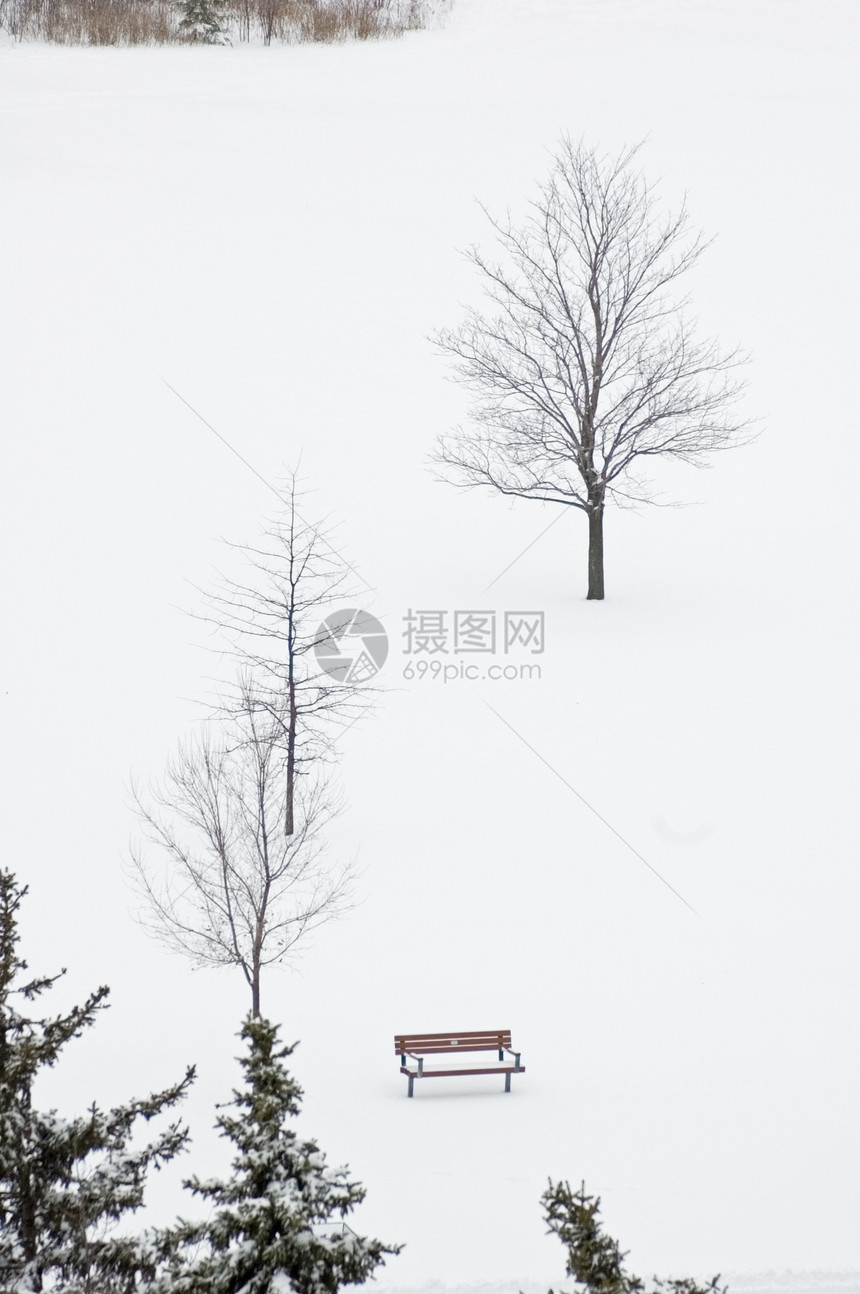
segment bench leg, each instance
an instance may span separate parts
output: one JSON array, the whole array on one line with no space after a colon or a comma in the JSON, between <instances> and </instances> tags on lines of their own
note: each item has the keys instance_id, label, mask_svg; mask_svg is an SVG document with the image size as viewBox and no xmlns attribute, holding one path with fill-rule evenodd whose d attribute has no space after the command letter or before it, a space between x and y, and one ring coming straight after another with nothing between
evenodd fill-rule
<instances>
[{"instance_id":1,"label":"bench leg","mask_svg":"<svg viewBox=\"0 0 860 1294\"><path fill-rule=\"evenodd\" d=\"M511 1088L510 1084L511 1076L509 1072L505 1076L505 1092L510 1092Z\"/></svg>"},{"instance_id":2,"label":"bench leg","mask_svg":"<svg viewBox=\"0 0 860 1294\"><path fill-rule=\"evenodd\" d=\"M413 1090L414 1076L410 1075L408 1077L408 1097L411 1098L413 1097Z\"/></svg>"}]
</instances>

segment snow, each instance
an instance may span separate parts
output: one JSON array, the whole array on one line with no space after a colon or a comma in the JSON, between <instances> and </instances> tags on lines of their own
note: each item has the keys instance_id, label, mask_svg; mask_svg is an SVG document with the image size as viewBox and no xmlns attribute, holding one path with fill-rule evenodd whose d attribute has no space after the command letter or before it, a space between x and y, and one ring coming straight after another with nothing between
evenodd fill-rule
<instances>
[{"instance_id":1,"label":"snow","mask_svg":"<svg viewBox=\"0 0 860 1294\"><path fill-rule=\"evenodd\" d=\"M42 1103L70 1113L174 1080L195 1060L201 1075L188 1105L196 1156L153 1182L153 1213L190 1212L177 1178L223 1172L213 1110L234 1088L245 992L240 976L190 971L136 928L122 864L132 823L125 792L130 774L157 776L219 669L202 629L185 615L231 559L218 540L253 541L276 498L166 386L167 382L271 484L300 459L313 518L330 514L392 644L378 711L347 734L342 770L347 805L331 841L338 858L360 852L362 904L317 935L295 968L264 980L263 1006L300 1045L291 1062L306 1094L299 1130L368 1188L354 1228L408 1246L382 1270L377 1288L563 1285L561 1247L544 1233L538 1201L549 1175L587 1181L639 1273L811 1271L860 1269L856 767L858 575L856 395L858 13L846 0L601 0L457 0L447 25L391 43L314 49L69 50L30 46L0 48L5 466L1 507L5 564L3 856L32 887L22 915L23 951L35 973L70 966L57 996L111 983L113 1008L52 1075ZM488 237L481 209L522 211L562 130L613 150L644 137L643 167L717 239L689 286L704 332L752 351L747 407L764 432L755 446L720 458L710 473L660 472L665 496L695 505L608 516L606 604L585 604L584 521L565 516L521 557L553 513L444 488L424 468L435 435L465 417L466 400L425 338L476 298L475 278L457 249ZM404 679L403 622L409 609L546 611L540 679ZM392 1047L395 1030L509 1027L526 1069L506 1096L497 1076L418 1084L411 1102ZM599 814L696 910L693 914L595 814Z\"/></svg>"}]
</instances>

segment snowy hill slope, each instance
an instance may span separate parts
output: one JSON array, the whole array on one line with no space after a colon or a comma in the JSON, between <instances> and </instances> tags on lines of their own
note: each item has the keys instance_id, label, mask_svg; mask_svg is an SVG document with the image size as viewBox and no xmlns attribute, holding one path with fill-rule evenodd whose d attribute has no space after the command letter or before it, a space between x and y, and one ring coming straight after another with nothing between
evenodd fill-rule
<instances>
[{"instance_id":1,"label":"snowy hill slope","mask_svg":"<svg viewBox=\"0 0 860 1294\"><path fill-rule=\"evenodd\" d=\"M74 1106L155 1085L196 1059L202 1074L190 1110L202 1157L220 1165L211 1105L229 1094L244 996L234 977L190 973L135 928L121 866L132 821L123 797L129 773L157 774L217 669L184 614L226 559L217 539L252 540L275 498L163 384L167 380L271 483L300 457L316 516L331 513L393 643L379 712L349 733L342 771L348 802L332 847L361 854L363 904L320 934L294 971L269 976L263 1006L297 1039L307 1132L369 1187L359 1226L407 1247L379 1285L561 1279L561 1250L543 1234L538 1201L548 1175L585 1181L603 1196L605 1220L643 1274L860 1267L857 994L858 453L856 436L857 12L851 4L653 0L458 0L447 26L386 45L316 49L0 50L3 407L5 858L32 886L24 937L31 966L70 965L69 995L108 980L116 1007L57 1080L51 1099ZM696 504L607 518L607 603L585 604L584 522L566 516L499 577L553 517L541 508L458 494L431 479L424 461L437 432L465 417L466 401L425 338L478 291L459 249L487 237L479 206L522 211L561 131L613 148L647 137L642 165L718 239L690 284L704 330L752 351L748 411L762 420L762 439L704 472L661 473L667 497ZM404 679L403 618L414 608L544 611L547 638L540 679L442 683ZM395 1029L510 1026L528 1071L508 1097L480 1079L431 1085L408 1103L391 1044ZM564 784L586 799L696 909L693 914ZM178 1208L177 1180L160 1184L153 1211Z\"/></svg>"}]
</instances>

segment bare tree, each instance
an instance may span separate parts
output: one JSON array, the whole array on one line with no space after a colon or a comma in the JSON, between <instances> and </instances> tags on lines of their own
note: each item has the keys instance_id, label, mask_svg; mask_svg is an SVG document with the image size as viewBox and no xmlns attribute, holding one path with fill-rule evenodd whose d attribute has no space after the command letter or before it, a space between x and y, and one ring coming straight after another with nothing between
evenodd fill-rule
<instances>
[{"instance_id":1,"label":"bare tree","mask_svg":"<svg viewBox=\"0 0 860 1294\"><path fill-rule=\"evenodd\" d=\"M270 526L260 545L230 545L246 558L250 573L246 580L225 579L219 591L203 593L207 609L201 618L214 627L240 666L240 679L254 678L252 690L243 682L236 693L227 693L219 702L218 713L246 715L249 703L269 718L274 739L284 754L284 831L293 834L296 789L303 772L336 755L337 736L363 714L374 694L347 651L360 635L366 615L349 606L353 598L349 583L351 570L322 529L302 520L296 476L290 475L285 489L286 513ZM344 654L339 656L338 637L342 630Z\"/></svg>"},{"instance_id":2,"label":"bare tree","mask_svg":"<svg viewBox=\"0 0 860 1294\"><path fill-rule=\"evenodd\" d=\"M654 190L634 166L638 145L610 160L565 138L528 219L520 226L491 219L503 260L490 260L474 247L467 255L480 272L494 312L469 311L461 327L439 332L434 340L456 361L456 374L476 396L471 427L442 438L435 457L444 479L465 487L486 486L505 494L578 508L588 516L588 599L604 598L603 518L606 502L654 501L649 482L640 473L650 459L668 457L701 466L711 452L743 442L748 427L730 412L743 387L733 372L744 361L737 351L724 354L714 341L699 341L683 313L688 298L677 299L668 290L693 266L707 245L689 226L686 210L662 217Z\"/></svg>"},{"instance_id":3,"label":"bare tree","mask_svg":"<svg viewBox=\"0 0 860 1294\"><path fill-rule=\"evenodd\" d=\"M165 867L157 868L138 848L131 851L135 877L148 905L143 923L173 949L191 957L200 966L239 966L251 990L253 1016L260 1016L260 981L263 967L288 959L302 935L346 910L354 871L351 865L330 868L324 856L320 833L337 808L326 786L324 764L303 778L291 809L290 831L286 821L287 759L281 740L285 720L262 705L247 678L241 689L242 707L227 721L210 720L202 735L182 745L162 781L146 795L133 790L138 813L149 841L159 848Z\"/></svg>"},{"instance_id":4,"label":"bare tree","mask_svg":"<svg viewBox=\"0 0 860 1294\"><path fill-rule=\"evenodd\" d=\"M359 668L368 616L349 605L349 567L322 530L301 518L300 495L293 473L283 494L287 510L256 545L229 545L245 559L247 574L243 579L224 578L218 591L204 593L205 611L198 617L217 631L219 653L225 648L238 664L237 683L221 688L213 713L198 738L181 746L161 783L147 795L132 791L149 842L159 846L166 867L160 871L139 851L132 852L133 873L148 906L142 921L170 946L203 965L239 965L251 990L253 1015L259 1015L261 968L289 957L302 935L347 909L354 867L330 867L323 853L321 832L338 807L330 791L332 766L343 729L363 713L371 695Z\"/></svg>"}]
</instances>

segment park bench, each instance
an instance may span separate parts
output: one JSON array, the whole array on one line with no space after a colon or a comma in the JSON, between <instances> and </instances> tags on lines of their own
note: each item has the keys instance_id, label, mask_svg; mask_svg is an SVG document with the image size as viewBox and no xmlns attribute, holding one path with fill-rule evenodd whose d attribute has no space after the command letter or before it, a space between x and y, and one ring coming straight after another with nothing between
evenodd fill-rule
<instances>
[{"instance_id":1,"label":"park bench","mask_svg":"<svg viewBox=\"0 0 860 1294\"><path fill-rule=\"evenodd\" d=\"M514 1052L511 1045L511 1031L503 1031L477 1031L453 1033L413 1034L400 1034L395 1036L395 1051L400 1056L401 1072L408 1077L408 1096L412 1098L414 1081L418 1078L489 1074L505 1074L505 1093L510 1091L511 1074L525 1072L525 1067L520 1064L520 1053ZM478 1052L498 1052L498 1060L492 1063L472 1061L464 1055L462 1064L452 1065L450 1061L440 1068L425 1068L425 1058L456 1056ZM513 1064L504 1065L505 1052L513 1057ZM415 1064L407 1065L407 1057Z\"/></svg>"}]
</instances>

